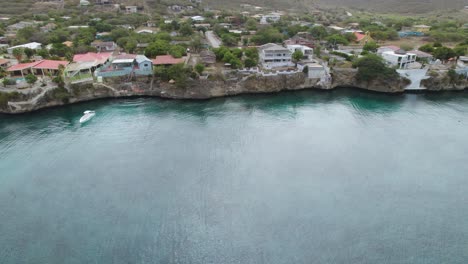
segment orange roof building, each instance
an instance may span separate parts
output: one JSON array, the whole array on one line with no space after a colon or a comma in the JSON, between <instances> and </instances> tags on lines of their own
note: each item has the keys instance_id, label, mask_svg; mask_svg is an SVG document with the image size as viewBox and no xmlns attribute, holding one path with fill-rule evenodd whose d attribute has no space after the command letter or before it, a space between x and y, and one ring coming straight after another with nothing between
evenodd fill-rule
<instances>
[{"instance_id":1,"label":"orange roof building","mask_svg":"<svg viewBox=\"0 0 468 264\"><path fill-rule=\"evenodd\" d=\"M161 56L156 56L156 58L152 60L152 62L154 66L158 66L162 65L165 66L177 64L182 63L183 63L186 61L182 58L175 58L171 55L159 55Z\"/></svg>"},{"instance_id":2,"label":"orange roof building","mask_svg":"<svg viewBox=\"0 0 468 264\"><path fill-rule=\"evenodd\" d=\"M356 37L356 42L361 45L363 45L367 43L368 42L372 42L374 41L370 35L369 31L368 33L367 31L365 34L357 32L354 32L354 34Z\"/></svg>"},{"instance_id":3,"label":"orange roof building","mask_svg":"<svg viewBox=\"0 0 468 264\"><path fill-rule=\"evenodd\" d=\"M10 67L6 70L12 75L19 75L23 76L31 73L37 75L41 75L45 76L47 74L56 75L58 72L61 65L65 66L68 65L68 61L45 60L41 60L34 62L17 64Z\"/></svg>"}]
</instances>

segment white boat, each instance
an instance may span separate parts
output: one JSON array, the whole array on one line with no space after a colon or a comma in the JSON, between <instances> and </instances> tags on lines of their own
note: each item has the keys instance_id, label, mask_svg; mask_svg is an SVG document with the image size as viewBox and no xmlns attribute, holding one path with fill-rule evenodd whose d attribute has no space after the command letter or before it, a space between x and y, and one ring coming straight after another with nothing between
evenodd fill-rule
<instances>
[{"instance_id":1,"label":"white boat","mask_svg":"<svg viewBox=\"0 0 468 264\"><path fill-rule=\"evenodd\" d=\"M81 117L79 121L80 123L84 123L88 121L95 116L95 111L92 111L88 110L86 111L85 111L83 116Z\"/></svg>"}]
</instances>

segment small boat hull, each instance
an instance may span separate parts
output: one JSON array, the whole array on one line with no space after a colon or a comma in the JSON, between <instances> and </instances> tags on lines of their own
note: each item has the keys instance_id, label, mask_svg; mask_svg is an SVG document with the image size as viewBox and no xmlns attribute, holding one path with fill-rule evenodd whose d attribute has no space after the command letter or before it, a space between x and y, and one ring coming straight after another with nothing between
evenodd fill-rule
<instances>
[{"instance_id":1,"label":"small boat hull","mask_svg":"<svg viewBox=\"0 0 468 264\"><path fill-rule=\"evenodd\" d=\"M93 111L86 111L82 117L81 117L79 121L80 123L84 123L90 120L95 116L95 112Z\"/></svg>"}]
</instances>

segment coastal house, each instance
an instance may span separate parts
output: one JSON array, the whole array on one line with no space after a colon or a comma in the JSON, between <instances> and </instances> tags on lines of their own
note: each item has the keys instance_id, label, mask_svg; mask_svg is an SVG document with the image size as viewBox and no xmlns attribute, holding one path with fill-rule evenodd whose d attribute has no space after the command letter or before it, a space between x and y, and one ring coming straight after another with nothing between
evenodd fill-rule
<instances>
[{"instance_id":1,"label":"coastal house","mask_svg":"<svg viewBox=\"0 0 468 264\"><path fill-rule=\"evenodd\" d=\"M171 55L159 55L161 56L156 56L156 58L152 60L153 66L165 66L165 67L177 64L184 63L185 63L185 59L183 58L175 58Z\"/></svg>"},{"instance_id":2,"label":"coastal house","mask_svg":"<svg viewBox=\"0 0 468 264\"><path fill-rule=\"evenodd\" d=\"M356 35L356 40L355 42L360 45L364 45L368 42L374 42L373 38L370 36L370 32L366 31L368 32L363 33L359 32L354 32L355 37Z\"/></svg>"},{"instance_id":3,"label":"coastal house","mask_svg":"<svg viewBox=\"0 0 468 264\"><path fill-rule=\"evenodd\" d=\"M49 75L56 76L59 72L60 65L65 66L69 65L67 61L45 60L41 60L34 62L17 64L12 66L7 69L11 76L19 76L23 77L29 74L40 75L44 76Z\"/></svg>"},{"instance_id":4,"label":"coastal house","mask_svg":"<svg viewBox=\"0 0 468 264\"><path fill-rule=\"evenodd\" d=\"M42 48L42 44L37 42L30 42L32 43L28 43L11 47L7 48L7 53L11 55L12 53L13 55L13 50L19 48L23 48L21 49L27 48L35 50L38 50Z\"/></svg>"},{"instance_id":5,"label":"coastal house","mask_svg":"<svg viewBox=\"0 0 468 264\"><path fill-rule=\"evenodd\" d=\"M108 52L109 53L99 53L89 52L85 54L76 54L73 58L73 62L68 65L65 70L65 76L71 78L77 78L81 76L84 77L88 76L91 77L93 72L100 67L104 65L109 62L112 53Z\"/></svg>"},{"instance_id":6,"label":"coastal house","mask_svg":"<svg viewBox=\"0 0 468 264\"><path fill-rule=\"evenodd\" d=\"M412 64L416 62L416 54L412 53L409 53L402 49L400 49L396 51L386 51L381 54L382 57L389 65L398 67L400 69L405 69L409 68Z\"/></svg>"},{"instance_id":7,"label":"coastal house","mask_svg":"<svg viewBox=\"0 0 468 264\"><path fill-rule=\"evenodd\" d=\"M296 51L301 51L303 54L305 59L313 59L313 49L309 47L302 45L286 45L287 49L289 50L293 53Z\"/></svg>"},{"instance_id":8,"label":"coastal house","mask_svg":"<svg viewBox=\"0 0 468 264\"><path fill-rule=\"evenodd\" d=\"M322 78L327 75L327 72L324 66L315 61L307 61L303 62L299 62L297 66L299 70L303 71L307 66L307 77L311 79L318 79Z\"/></svg>"},{"instance_id":9,"label":"coastal house","mask_svg":"<svg viewBox=\"0 0 468 264\"><path fill-rule=\"evenodd\" d=\"M95 49L99 52L110 52L115 51L118 47L116 43L112 41L102 42L104 41L93 41L91 44L92 47L97 48Z\"/></svg>"},{"instance_id":10,"label":"coastal house","mask_svg":"<svg viewBox=\"0 0 468 264\"><path fill-rule=\"evenodd\" d=\"M204 50L200 52L200 57L203 63L203 64L208 65L215 64L216 62L216 56L214 52L210 50Z\"/></svg>"},{"instance_id":11,"label":"coastal house","mask_svg":"<svg viewBox=\"0 0 468 264\"><path fill-rule=\"evenodd\" d=\"M95 71L95 76L106 77L117 77L121 76L144 75L153 75L153 70L152 61L143 55L127 54L121 54L112 58L111 62L106 64L101 68Z\"/></svg>"},{"instance_id":12,"label":"coastal house","mask_svg":"<svg viewBox=\"0 0 468 264\"><path fill-rule=\"evenodd\" d=\"M268 43L259 47L259 54L260 62L264 68L270 69L274 68L295 66L292 62L292 52L288 49L284 47L277 44L272 43Z\"/></svg>"}]
</instances>

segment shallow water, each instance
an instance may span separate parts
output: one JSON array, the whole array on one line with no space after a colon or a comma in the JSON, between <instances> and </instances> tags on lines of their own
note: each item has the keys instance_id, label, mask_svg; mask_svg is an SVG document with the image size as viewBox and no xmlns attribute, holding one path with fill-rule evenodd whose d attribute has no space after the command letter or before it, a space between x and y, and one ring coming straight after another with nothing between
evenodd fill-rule
<instances>
[{"instance_id":1,"label":"shallow water","mask_svg":"<svg viewBox=\"0 0 468 264\"><path fill-rule=\"evenodd\" d=\"M55 263L59 264L80 263L118 264L139 263L438 263L467 263L468 252L468 93L383 95L351 90L339 90L330 92L304 91L271 95L244 96L203 101L177 101L146 98L96 101L16 116L0 116L0 263ZM97 115L83 126L78 123L81 113L88 108L97 111Z\"/></svg>"}]
</instances>

